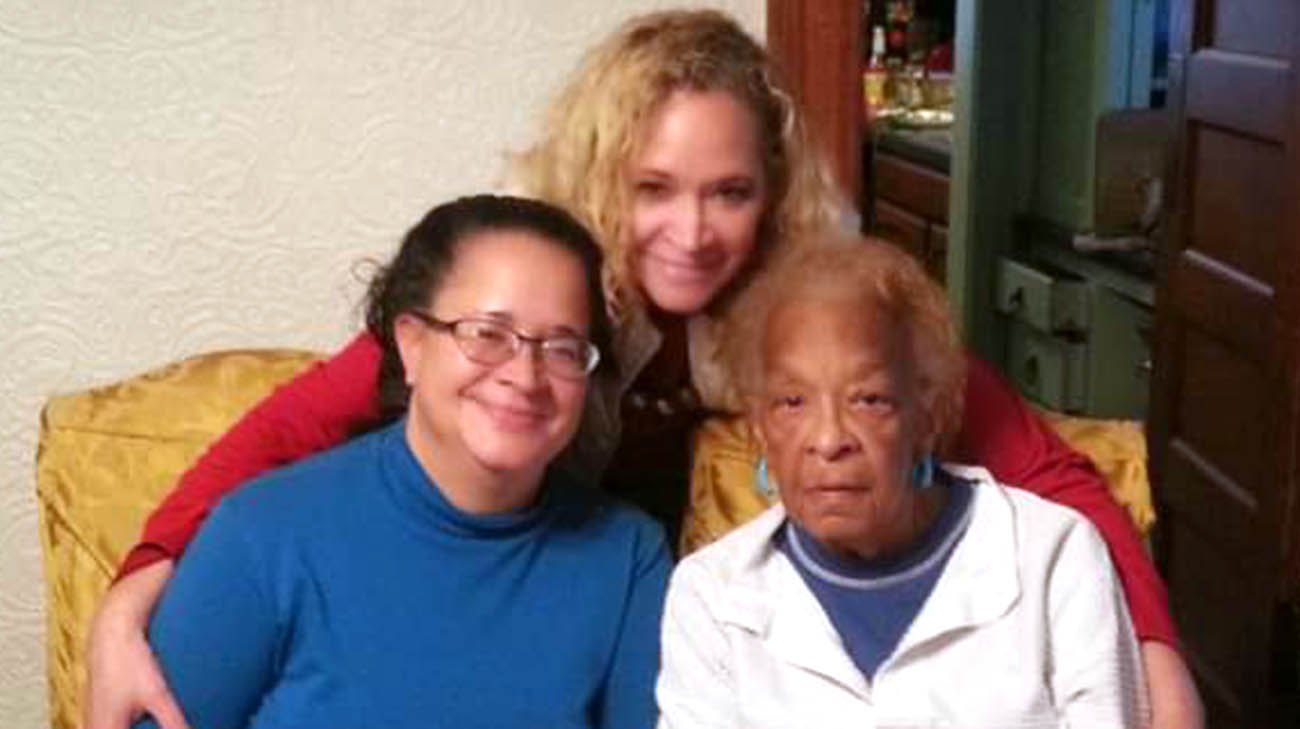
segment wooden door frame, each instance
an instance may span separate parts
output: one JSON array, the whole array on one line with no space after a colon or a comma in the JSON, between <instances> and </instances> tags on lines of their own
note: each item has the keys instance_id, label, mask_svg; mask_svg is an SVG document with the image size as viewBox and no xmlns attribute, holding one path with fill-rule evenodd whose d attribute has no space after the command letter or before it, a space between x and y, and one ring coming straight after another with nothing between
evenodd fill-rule
<instances>
[{"instance_id":1,"label":"wooden door frame","mask_svg":"<svg viewBox=\"0 0 1300 729\"><path fill-rule=\"evenodd\" d=\"M839 184L855 204L861 204L863 189L862 160L862 131L864 112L862 101L861 61L865 49L860 0L768 0L766 9L767 45L785 81L800 103L808 130L814 142L823 150Z\"/></svg>"}]
</instances>

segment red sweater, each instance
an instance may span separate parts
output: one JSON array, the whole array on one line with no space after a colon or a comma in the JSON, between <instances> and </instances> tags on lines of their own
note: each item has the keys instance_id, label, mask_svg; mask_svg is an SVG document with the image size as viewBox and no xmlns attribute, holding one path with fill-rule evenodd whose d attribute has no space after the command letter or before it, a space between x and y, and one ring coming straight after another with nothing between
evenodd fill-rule
<instances>
[{"instance_id":1,"label":"red sweater","mask_svg":"<svg viewBox=\"0 0 1300 729\"><path fill-rule=\"evenodd\" d=\"M141 542L131 550L120 571L124 574L161 559L179 557L212 507L227 492L256 475L342 443L356 427L378 417L374 402L381 350L373 338L363 333L330 360L317 364L263 400L208 449L148 519ZM952 460L983 465L1001 482L1017 486L1082 512L1099 530L1107 543L1123 585L1138 638L1177 645L1177 636L1169 611L1165 587L1147 556L1127 514L1114 500L1103 480L1086 457L1070 449L986 364L970 357L964 422L951 451Z\"/></svg>"}]
</instances>

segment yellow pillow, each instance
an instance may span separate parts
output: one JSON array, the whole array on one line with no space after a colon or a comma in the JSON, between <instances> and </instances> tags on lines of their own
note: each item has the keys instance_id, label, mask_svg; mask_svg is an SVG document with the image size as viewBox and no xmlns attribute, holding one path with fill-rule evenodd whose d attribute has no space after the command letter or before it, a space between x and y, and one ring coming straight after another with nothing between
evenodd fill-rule
<instances>
[{"instance_id":1,"label":"yellow pillow","mask_svg":"<svg viewBox=\"0 0 1300 729\"><path fill-rule=\"evenodd\" d=\"M1145 434L1141 422L1132 420L1110 420L1068 416L1048 411L1039 411L1040 415L1070 447L1089 457L1108 484L1112 495L1119 504L1125 508L1141 536L1146 537L1156 521L1149 480Z\"/></svg>"},{"instance_id":2,"label":"yellow pillow","mask_svg":"<svg viewBox=\"0 0 1300 729\"><path fill-rule=\"evenodd\" d=\"M285 350L219 352L194 357L115 384L50 399L43 410L37 457L37 488L47 587L47 651L52 727L71 729L81 724L81 688L84 677L84 649L90 619L126 550L137 540L144 518L202 451L256 402L318 358L313 353Z\"/></svg>"},{"instance_id":3,"label":"yellow pillow","mask_svg":"<svg viewBox=\"0 0 1300 729\"><path fill-rule=\"evenodd\" d=\"M691 491L681 537L681 551L683 555L702 547L761 513L772 503L755 488L754 471L759 452L758 442L743 419L715 417L705 421L695 432L693 446L694 460L690 486ZM1146 466L1146 443L1140 424L1133 421L1100 420L1043 413L1046 420L1070 446L1092 458L1117 501L1127 509L1140 534L1145 536L1155 521Z\"/></svg>"}]
</instances>

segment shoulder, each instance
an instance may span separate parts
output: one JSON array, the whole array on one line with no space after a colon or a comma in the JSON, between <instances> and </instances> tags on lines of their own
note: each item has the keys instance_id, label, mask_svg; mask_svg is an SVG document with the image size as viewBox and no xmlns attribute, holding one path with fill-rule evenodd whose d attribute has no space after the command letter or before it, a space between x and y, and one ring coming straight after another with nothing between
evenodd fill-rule
<instances>
[{"instance_id":1,"label":"shoulder","mask_svg":"<svg viewBox=\"0 0 1300 729\"><path fill-rule=\"evenodd\" d=\"M1087 524L1087 520L1075 510L1048 500L1032 492L999 482L986 467L944 462L941 467L947 472L972 484L975 502L1002 501L1012 510L1018 520L1028 523L1058 526L1067 526L1079 523Z\"/></svg>"},{"instance_id":2,"label":"shoulder","mask_svg":"<svg viewBox=\"0 0 1300 729\"><path fill-rule=\"evenodd\" d=\"M982 522L998 522L997 529L1010 529L1015 536L1015 548L1020 554L1020 560L1055 562L1067 551L1078 554L1081 559L1101 561L1109 568L1105 544L1097 530L1087 518L1075 510L1043 498L1033 493L998 482L984 468L945 464L945 470L973 482L973 525Z\"/></svg>"},{"instance_id":3,"label":"shoulder","mask_svg":"<svg viewBox=\"0 0 1300 729\"><path fill-rule=\"evenodd\" d=\"M619 546L631 549L639 561L668 560L669 551L663 527L640 509L616 499L591 485L581 483L561 470L557 470L547 478L553 528L566 536L579 539L585 544L596 543L610 547Z\"/></svg>"},{"instance_id":4,"label":"shoulder","mask_svg":"<svg viewBox=\"0 0 1300 729\"><path fill-rule=\"evenodd\" d=\"M244 519L269 519L282 526L290 525L295 514L316 513L320 510L336 511L344 506L352 496L375 490L363 488L364 484L370 483L378 472L378 455L390 430L386 429L359 437L340 446L263 474L227 495L219 504L218 509L238 512Z\"/></svg>"},{"instance_id":5,"label":"shoulder","mask_svg":"<svg viewBox=\"0 0 1300 729\"><path fill-rule=\"evenodd\" d=\"M773 536L785 522L786 516L782 506L777 504L770 507L760 515L689 555L680 562L673 575L673 583L697 581L711 582L723 585L761 581L768 566L774 558L783 559L773 545Z\"/></svg>"},{"instance_id":6,"label":"shoulder","mask_svg":"<svg viewBox=\"0 0 1300 729\"><path fill-rule=\"evenodd\" d=\"M692 381L703 404L709 409L726 413L742 413L744 409L743 401L724 367L718 347L723 325L723 319L718 314L702 313L690 318L687 323L689 360Z\"/></svg>"}]
</instances>

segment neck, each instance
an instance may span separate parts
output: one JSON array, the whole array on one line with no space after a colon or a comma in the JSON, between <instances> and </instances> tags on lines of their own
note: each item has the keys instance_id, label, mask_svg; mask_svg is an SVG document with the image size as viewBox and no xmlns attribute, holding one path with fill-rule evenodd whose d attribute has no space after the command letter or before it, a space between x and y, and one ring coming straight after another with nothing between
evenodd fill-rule
<instances>
[{"instance_id":1,"label":"neck","mask_svg":"<svg viewBox=\"0 0 1300 729\"><path fill-rule=\"evenodd\" d=\"M647 308L648 317L654 327L660 331L665 338L676 336L685 337L686 325L688 317L683 315L664 311L652 305Z\"/></svg>"},{"instance_id":2,"label":"neck","mask_svg":"<svg viewBox=\"0 0 1300 729\"><path fill-rule=\"evenodd\" d=\"M456 449L438 447L434 438L421 430L414 417L408 417L405 435L409 446L433 487L438 489L446 500L458 510L468 514L483 515L515 511L532 505L537 499L545 469L545 464L532 469L507 471L491 469L465 456L458 457L452 454Z\"/></svg>"}]
</instances>

